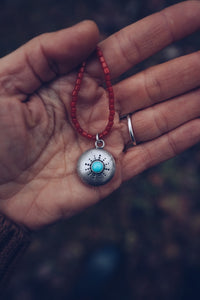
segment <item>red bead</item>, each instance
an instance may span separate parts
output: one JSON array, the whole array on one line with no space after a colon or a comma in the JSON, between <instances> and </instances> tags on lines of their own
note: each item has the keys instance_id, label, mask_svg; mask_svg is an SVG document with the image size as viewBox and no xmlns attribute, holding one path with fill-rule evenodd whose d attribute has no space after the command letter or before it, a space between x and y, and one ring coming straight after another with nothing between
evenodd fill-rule
<instances>
[{"instance_id":1,"label":"red bead","mask_svg":"<svg viewBox=\"0 0 200 300\"><path fill-rule=\"evenodd\" d=\"M77 95L77 91L75 90L73 90L72 95L72 97L76 97Z\"/></svg>"},{"instance_id":2,"label":"red bead","mask_svg":"<svg viewBox=\"0 0 200 300\"><path fill-rule=\"evenodd\" d=\"M113 121L114 117L114 115L110 115L109 117L109 121Z\"/></svg>"},{"instance_id":3,"label":"red bead","mask_svg":"<svg viewBox=\"0 0 200 300\"><path fill-rule=\"evenodd\" d=\"M81 79L79 77L76 81L76 85L80 85L81 83Z\"/></svg>"},{"instance_id":4,"label":"red bead","mask_svg":"<svg viewBox=\"0 0 200 300\"><path fill-rule=\"evenodd\" d=\"M82 131L82 130L79 123L77 122L74 123L74 124L77 130L79 130L80 127L81 131Z\"/></svg>"},{"instance_id":5,"label":"red bead","mask_svg":"<svg viewBox=\"0 0 200 300\"><path fill-rule=\"evenodd\" d=\"M99 56L103 56L103 54L100 48L97 46L96 50L97 48L97 55Z\"/></svg>"},{"instance_id":6,"label":"red bead","mask_svg":"<svg viewBox=\"0 0 200 300\"><path fill-rule=\"evenodd\" d=\"M112 90L110 93L109 91L109 97L110 99L114 99L114 94Z\"/></svg>"},{"instance_id":7,"label":"red bead","mask_svg":"<svg viewBox=\"0 0 200 300\"><path fill-rule=\"evenodd\" d=\"M72 121L73 119L74 118L76 117L76 112L71 112Z\"/></svg>"},{"instance_id":8,"label":"red bead","mask_svg":"<svg viewBox=\"0 0 200 300\"><path fill-rule=\"evenodd\" d=\"M108 134L108 130L105 130L101 133L102 137L103 137L107 135Z\"/></svg>"},{"instance_id":9,"label":"red bead","mask_svg":"<svg viewBox=\"0 0 200 300\"><path fill-rule=\"evenodd\" d=\"M82 66L79 71L79 73L82 73L83 74L85 69L86 68Z\"/></svg>"},{"instance_id":10,"label":"red bead","mask_svg":"<svg viewBox=\"0 0 200 300\"><path fill-rule=\"evenodd\" d=\"M112 86L108 87L107 89L109 93L112 92L113 92L113 90ZM110 95L109 94L109 96L110 96Z\"/></svg>"},{"instance_id":11,"label":"red bead","mask_svg":"<svg viewBox=\"0 0 200 300\"><path fill-rule=\"evenodd\" d=\"M81 127L80 127L76 129L78 130L76 131L78 131L81 135L83 131Z\"/></svg>"},{"instance_id":12,"label":"red bead","mask_svg":"<svg viewBox=\"0 0 200 300\"><path fill-rule=\"evenodd\" d=\"M115 111L114 110L110 110L110 115L114 116L115 115Z\"/></svg>"},{"instance_id":13,"label":"red bead","mask_svg":"<svg viewBox=\"0 0 200 300\"><path fill-rule=\"evenodd\" d=\"M110 112L112 110L114 110L114 105L113 104L109 105Z\"/></svg>"},{"instance_id":14,"label":"red bead","mask_svg":"<svg viewBox=\"0 0 200 300\"><path fill-rule=\"evenodd\" d=\"M77 91L81 90L80 89L80 85L76 85L74 90Z\"/></svg>"},{"instance_id":15,"label":"red bead","mask_svg":"<svg viewBox=\"0 0 200 300\"><path fill-rule=\"evenodd\" d=\"M109 133L111 129L111 127L107 126L106 126L106 127L105 131L106 129Z\"/></svg>"},{"instance_id":16,"label":"red bead","mask_svg":"<svg viewBox=\"0 0 200 300\"><path fill-rule=\"evenodd\" d=\"M112 87L112 85L110 81L106 81L106 84L107 88Z\"/></svg>"},{"instance_id":17,"label":"red bead","mask_svg":"<svg viewBox=\"0 0 200 300\"><path fill-rule=\"evenodd\" d=\"M104 74L110 74L110 72L107 66L106 68L105 66L104 70Z\"/></svg>"},{"instance_id":18,"label":"red bead","mask_svg":"<svg viewBox=\"0 0 200 300\"><path fill-rule=\"evenodd\" d=\"M80 127L80 125L78 121L76 120L75 119L74 124L76 127Z\"/></svg>"},{"instance_id":19,"label":"red bead","mask_svg":"<svg viewBox=\"0 0 200 300\"><path fill-rule=\"evenodd\" d=\"M109 133L110 131L112 127L113 126L108 126L107 124L106 129Z\"/></svg>"},{"instance_id":20,"label":"red bead","mask_svg":"<svg viewBox=\"0 0 200 300\"><path fill-rule=\"evenodd\" d=\"M110 127L114 126L113 125L113 120L109 120L108 125Z\"/></svg>"},{"instance_id":21,"label":"red bead","mask_svg":"<svg viewBox=\"0 0 200 300\"><path fill-rule=\"evenodd\" d=\"M101 63L105 62L105 60L103 56L100 56L99 59Z\"/></svg>"},{"instance_id":22,"label":"red bead","mask_svg":"<svg viewBox=\"0 0 200 300\"><path fill-rule=\"evenodd\" d=\"M105 71L105 68L107 68L107 65L105 61L103 62L101 63L103 64L101 64Z\"/></svg>"},{"instance_id":23,"label":"red bead","mask_svg":"<svg viewBox=\"0 0 200 300\"><path fill-rule=\"evenodd\" d=\"M105 77L106 83L108 81L109 83L111 79L110 74L106 74Z\"/></svg>"},{"instance_id":24,"label":"red bead","mask_svg":"<svg viewBox=\"0 0 200 300\"><path fill-rule=\"evenodd\" d=\"M82 130L82 134L85 138L86 137L88 136L87 132L83 131Z\"/></svg>"}]
</instances>

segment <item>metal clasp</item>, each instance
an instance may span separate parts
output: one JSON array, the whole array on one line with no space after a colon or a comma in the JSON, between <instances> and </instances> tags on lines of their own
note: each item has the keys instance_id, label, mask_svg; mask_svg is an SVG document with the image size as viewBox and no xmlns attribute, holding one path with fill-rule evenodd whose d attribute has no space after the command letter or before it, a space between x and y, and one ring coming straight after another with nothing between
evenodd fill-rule
<instances>
[{"instance_id":1,"label":"metal clasp","mask_svg":"<svg viewBox=\"0 0 200 300\"><path fill-rule=\"evenodd\" d=\"M98 132L96 135L96 139L95 144L96 149L103 149L105 145L105 144L104 140L100 139L99 138Z\"/></svg>"}]
</instances>

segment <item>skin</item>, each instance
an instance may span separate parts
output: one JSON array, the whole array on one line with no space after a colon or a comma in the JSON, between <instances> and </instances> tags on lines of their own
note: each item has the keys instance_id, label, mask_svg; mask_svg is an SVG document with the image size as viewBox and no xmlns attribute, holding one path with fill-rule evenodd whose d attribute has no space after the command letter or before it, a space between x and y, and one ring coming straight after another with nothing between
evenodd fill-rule
<instances>
[{"instance_id":1,"label":"skin","mask_svg":"<svg viewBox=\"0 0 200 300\"><path fill-rule=\"evenodd\" d=\"M108 116L107 95L102 85L103 73L97 58L93 52L99 40L99 31L92 21L85 21L70 28L53 33L44 34L35 38L0 61L0 212L15 222L30 229L35 230L72 215L95 203L108 195L125 181L148 168L174 156L200 141L200 56L198 52L169 61L141 72L113 85L116 102L116 112L114 126L110 134L105 139L106 149L112 153L116 160L116 174L110 183L100 187L91 187L82 183L76 174L76 164L79 157L86 149L93 148L94 144L78 134L72 125L70 118L70 108L71 96L77 73L77 68L82 61L87 59L87 66L79 95L78 110L78 118L83 128L94 135L106 126ZM140 62L177 40L200 28L200 1L187 1L161 11L121 30L99 44L110 69L112 78L116 78ZM123 150L130 139L126 120L120 120L120 116L133 112L132 121L138 146Z\"/></svg>"}]
</instances>

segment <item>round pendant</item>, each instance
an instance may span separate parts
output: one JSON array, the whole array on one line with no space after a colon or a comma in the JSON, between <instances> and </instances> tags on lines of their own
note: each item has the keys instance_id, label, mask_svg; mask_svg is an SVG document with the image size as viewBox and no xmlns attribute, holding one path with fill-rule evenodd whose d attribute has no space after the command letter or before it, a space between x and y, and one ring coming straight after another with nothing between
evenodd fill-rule
<instances>
[{"instance_id":1,"label":"round pendant","mask_svg":"<svg viewBox=\"0 0 200 300\"><path fill-rule=\"evenodd\" d=\"M82 181L90 185L94 186L98 186L103 185L110 181L113 177L115 172L115 161L112 155L108 152L100 148L95 148L97 149L90 149L83 153L78 160L77 169L78 174Z\"/></svg>"}]
</instances>

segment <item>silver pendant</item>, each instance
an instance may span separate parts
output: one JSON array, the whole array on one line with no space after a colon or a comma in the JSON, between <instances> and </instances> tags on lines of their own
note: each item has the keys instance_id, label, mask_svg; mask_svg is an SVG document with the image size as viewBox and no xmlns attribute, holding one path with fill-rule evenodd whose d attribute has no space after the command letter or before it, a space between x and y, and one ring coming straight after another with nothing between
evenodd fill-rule
<instances>
[{"instance_id":1,"label":"silver pendant","mask_svg":"<svg viewBox=\"0 0 200 300\"><path fill-rule=\"evenodd\" d=\"M81 155L78 161L77 168L77 170L78 174L82 181L90 185L94 186L98 186L103 185L110 181L113 177L115 173L115 161L113 157L110 153L105 150L103 150L105 144L103 140L98 140L98 134L96 139L97 139L95 143L96 148L88 150Z\"/></svg>"}]
</instances>

